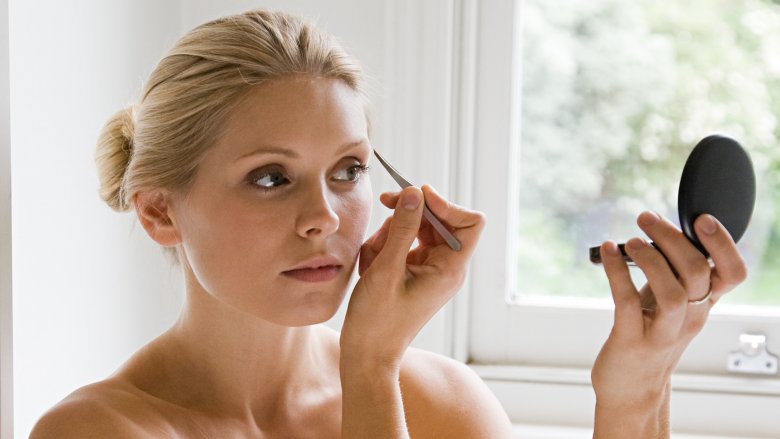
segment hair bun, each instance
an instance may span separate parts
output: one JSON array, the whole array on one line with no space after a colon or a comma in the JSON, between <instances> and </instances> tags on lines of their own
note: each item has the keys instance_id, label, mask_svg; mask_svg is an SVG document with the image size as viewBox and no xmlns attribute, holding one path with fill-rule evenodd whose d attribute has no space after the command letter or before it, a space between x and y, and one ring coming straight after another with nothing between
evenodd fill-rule
<instances>
[{"instance_id":1,"label":"hair bun","mask_svg":"<svg viewBox=\"0 0 780 439\"><path fill-rule=\"evenodd\" d=\"M133 149L135 107L131 105L126 108L115 113L104 126L99 137L95 154L95 158L100 184L99 192L102 199L114 210L120 212L128 211L130 206L124 195L124 180Z\"/></svg>"}]
</instances>

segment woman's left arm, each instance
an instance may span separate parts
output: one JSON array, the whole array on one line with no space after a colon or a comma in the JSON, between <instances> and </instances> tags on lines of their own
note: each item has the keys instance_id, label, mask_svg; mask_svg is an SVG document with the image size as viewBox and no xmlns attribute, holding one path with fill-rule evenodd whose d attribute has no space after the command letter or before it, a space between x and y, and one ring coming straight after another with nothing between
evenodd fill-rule
<instances>
[{"instance_id":1,"label":"woman's left arm","mask_svg":"<svg viewBox=\"0 0 780 439\"><path fill-rule=\"evenodd\" d=\"M603 261L615 304L615 319L613 328L592 369L592 380L596 398L594 438L669 438L669 412L670 378L681 356L691 341L701 330L713 305L725 294L743 281L747 275L746 265L728 231L712 216L705 214L696 219L695 228L697 236L711 256L711 264L673 224L651 212L645 212L638 217L639 226L662 252L642 239L634 238L628 241L626 251L646 276L648 283L638 292L631 279L629 270L614 242L608 241L601 246Z\"/></svg>"},{"instance_id":2,"label":"woman's left arm","mask_svg":"<svg viewBox=\"0 0 780 439\"><path fill-rule=\"evenodd\" d=\"M342 389L342 438L367 437L408 438L412 428L407 425L407 411L417 421L425 411L422 424L412 420L417 426L412 437L489 438L512 437L511 423L497 401L492 401L486 386L472 373L465 373L465 367L434 367L433 363L417 377L422 377L419 398L408 398L411 389L406 385L401 393L401 365L412 340L426 323L458 290L464 281L468 262L485 224L484 215L450 203L429 187L420 189L409 187L399 193L383 194L380 199L384 205L395 210L384 224L361 248L358 270L361 277L352 292L340 336L340 370ZM461 251L454 251L423 217L423 201L462 244ZM418 400L428 403L423 405L412 408ZM439 434L442 428L447 428L448 434ZM416 238L419 245L411 249Z\"/></svg>"}]
</instances>

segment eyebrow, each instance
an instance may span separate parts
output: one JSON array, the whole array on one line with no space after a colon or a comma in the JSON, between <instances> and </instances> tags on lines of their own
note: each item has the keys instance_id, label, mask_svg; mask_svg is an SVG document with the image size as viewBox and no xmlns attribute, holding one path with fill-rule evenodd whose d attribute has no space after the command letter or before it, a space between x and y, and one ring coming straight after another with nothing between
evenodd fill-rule
<instances>
[{"instance_id":1,"label":"eyebrow","mask_svg":"<svg viewBox=\"0 0 780 439\"><path fill-rule=\"evenodd\" d=\"M274 154L281 155L295 159L300 158L300 155L296 152L290 149L269 145L264 145L238 157L237 161L238 161L250 156L264 154ZM352 149L369 142L365 138L345 144L340 147L336 153L336 155L340 155Z\"/></svg>"}]
</instances>

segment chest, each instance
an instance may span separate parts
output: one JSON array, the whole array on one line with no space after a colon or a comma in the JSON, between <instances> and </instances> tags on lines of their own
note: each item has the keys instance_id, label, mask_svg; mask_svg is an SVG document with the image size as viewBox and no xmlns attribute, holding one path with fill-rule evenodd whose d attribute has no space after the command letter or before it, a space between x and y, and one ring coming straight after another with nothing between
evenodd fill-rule
<instances>
[{"instance_id":1,"label":"chest","mask_svg":"<svg viewBox=\"0 0 780 439\"><path fill-rule=\"evenodd\" d=\"M214 438L227 439L237 438L268 439L337 439L341 437L341 405L339 400L337 404L324 404L320 406L297 410L293 413L285 414L259 423L249 417L243 419L220 416L188 410L178 410L162 413L165 421L171 434L167 436L173 439L210 439Z\"/></svg>"}]
</instances>

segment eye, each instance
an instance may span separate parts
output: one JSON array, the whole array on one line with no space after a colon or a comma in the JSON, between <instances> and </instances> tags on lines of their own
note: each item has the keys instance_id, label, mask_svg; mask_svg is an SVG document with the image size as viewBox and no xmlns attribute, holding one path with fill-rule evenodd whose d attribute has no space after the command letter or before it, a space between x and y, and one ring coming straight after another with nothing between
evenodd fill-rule
<instances>
[{"instance_id":1,"label":"eye","mask_svg":"<svg viewBox=\"0 0 780 439\"><path fill-rule=\"evenodd\" d=\"M338 173L335 179L340 181L355 182L359 181L362 174L368 171L369 167L366 165L361 164L357 164L345 168Z\"/></svg>"},{"instance_id":2,"label":"eye","mask_svg":"<svg viewBox=\"0 0 780 439\"><path fill-rule=\"evenodd\" d=\"M261 189L268 190L281 186L289 182L289 180L281 169L276 167L271 167L267 168L263 168L253 171L249 175L249 182Z\"/></svg>"}]
</instances>

